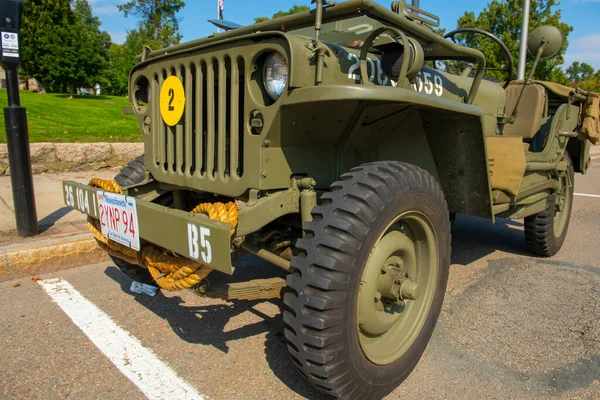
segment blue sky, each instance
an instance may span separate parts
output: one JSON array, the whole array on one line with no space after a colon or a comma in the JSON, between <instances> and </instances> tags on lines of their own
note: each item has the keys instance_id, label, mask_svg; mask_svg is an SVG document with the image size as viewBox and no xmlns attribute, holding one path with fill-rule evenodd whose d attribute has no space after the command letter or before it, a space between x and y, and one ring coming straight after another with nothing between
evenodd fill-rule
<instances>
[{"instance_id":1,"label":"blue sky","mask_svg":"<svg viewBox=\"0 0 600 400\"><path fill-rule=\"evenodd\" d=\"M569 65L574 61L586 62L600 70L600 0L561 0L561 7L564 21L575 28L569 36L569 45L565 59L565 65ZM291 8L294 4L310 5L310 0L280 0L267 2L251 0L224 0L224 18L242 25L252 24L254 16L270 16L279 10ZM187 5L179 15L181 19L180 26L184 41L206 36L214 32L214 27L206 21L217 17L217 0L186 0ZM102 28L111 34L114 42L121 43L125 40L126 30L135 28L137 22L133 17L127 18L117 11L116 4L124 4L127 0L89 0L95 13L103 23ZM441 18L441 26L450 29L455 28L457 19L466 11L480 12L487 4L488 0L480 1L456 0L451 3L447 0L420 0L420 7L437 15ZM383 1L376 1L388 8L392 0Z\"/></svg>"}]
</instances>

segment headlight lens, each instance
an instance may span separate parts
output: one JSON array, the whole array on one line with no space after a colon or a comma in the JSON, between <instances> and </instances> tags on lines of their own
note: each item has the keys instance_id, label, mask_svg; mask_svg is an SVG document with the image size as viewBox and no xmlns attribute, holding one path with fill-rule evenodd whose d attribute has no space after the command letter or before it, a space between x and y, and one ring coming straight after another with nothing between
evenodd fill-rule
<instances>
[{"instance_id":1,"label":"headlight lens","mask_svg":"<svg viewBox=\"0 0 600 400\"><path fill-rule=\"evenodd\" d=\"M265 63L263 71L263 79L265 87L269 95L275 100L279 98L283 92L287 84L288 72L288 65L283 55L277 52L276 52L268 56Z\"/></svg>"}]
</instances>

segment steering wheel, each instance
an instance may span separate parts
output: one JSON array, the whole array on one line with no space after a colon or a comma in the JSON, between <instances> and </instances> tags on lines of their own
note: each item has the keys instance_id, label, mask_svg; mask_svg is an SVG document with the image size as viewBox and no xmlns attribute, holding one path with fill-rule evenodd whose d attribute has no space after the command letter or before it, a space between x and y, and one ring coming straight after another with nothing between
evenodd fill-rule
<instances>
[{"instance_id":1,"label":"steering wheel","mask_svg":"<svg viewBox=\"0 0 600 400\"><path fill-rule=\"evenodd\" d=\"M508 73L508 78L503 86L505 90L512 80L514 76L514 63L512 55L506 44L497 37L491 33L480 29L474 28L459 28L444 35L444 38L449 38L456 43L455 36L461 33L473 33L482 35L490 39L500 46L504 53L508 61L508 66L503 68L489 68L486 66L485 70L503 71Z\"/></svg>"}]
</instances>

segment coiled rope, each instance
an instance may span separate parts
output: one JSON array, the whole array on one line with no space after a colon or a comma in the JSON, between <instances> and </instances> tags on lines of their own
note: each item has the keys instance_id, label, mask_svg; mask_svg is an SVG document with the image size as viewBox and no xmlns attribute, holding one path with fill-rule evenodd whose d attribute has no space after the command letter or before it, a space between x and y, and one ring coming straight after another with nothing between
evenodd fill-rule
<instances>
[{"instance_id":1,"label":"coiled rope","mask_svg":"<svg viewBox=\"0 0 600 400\"><path fill-rule=\"evenodd\" d=\"M177 256L151 243L144 242L139 252L121 244L108 239L101 232L100 221L88 215L88 227L101 248L113 256L121 259L131 264L136 264L148 270L155 281L161 288L171 291L187 289L192 287L206 278L213 269L201 263ZM190 213L204 213L211 219L232 224L230 234L233 234L238 222L238 209L234 202L225 203L203 203L194 208ZM90 186L97 187L106 191L123 194L123 190L116 181L94 178L88 182Z\"/></svg>"}]
</instances>

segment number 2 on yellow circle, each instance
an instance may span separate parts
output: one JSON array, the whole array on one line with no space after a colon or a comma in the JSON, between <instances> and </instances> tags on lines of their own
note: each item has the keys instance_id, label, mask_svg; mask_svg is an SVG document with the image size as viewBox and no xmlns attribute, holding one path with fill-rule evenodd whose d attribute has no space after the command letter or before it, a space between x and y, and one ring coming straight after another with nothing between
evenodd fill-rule
<instances>
[{"instance_id":1,"label":"number 2 on yellow circle","mask_svg":"<svg viewBox=\"0 0 600 400\"><path fill-rule=\"evenodd\" d=\"M160 91L160 107L161 115L165 123L169 126L174 126L180 121L184 111L186 99L182 82L175 76L169 76L164 82Z\"/></svg>"}]
</instances>

